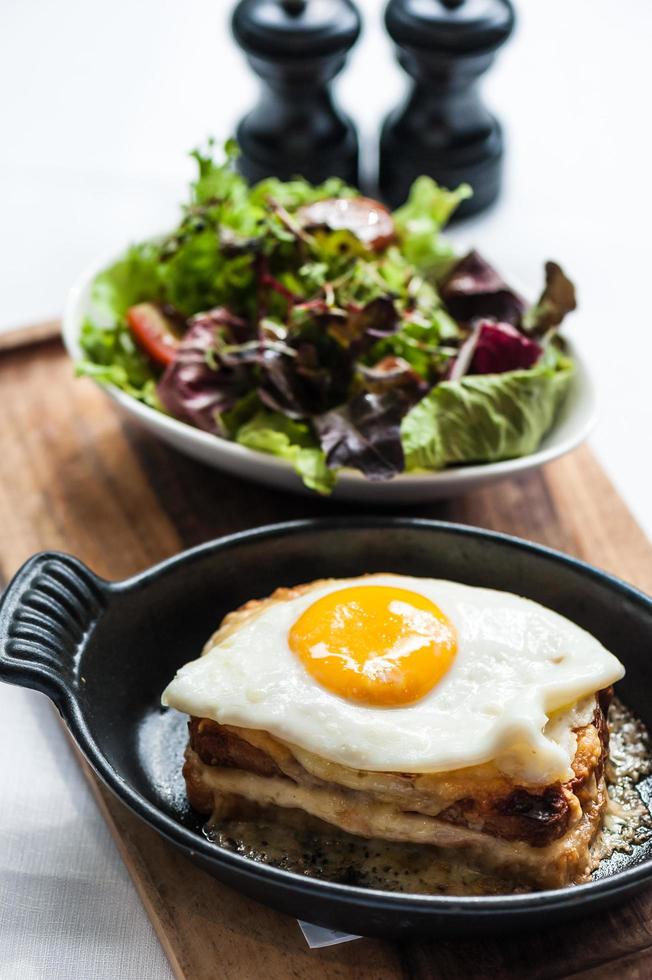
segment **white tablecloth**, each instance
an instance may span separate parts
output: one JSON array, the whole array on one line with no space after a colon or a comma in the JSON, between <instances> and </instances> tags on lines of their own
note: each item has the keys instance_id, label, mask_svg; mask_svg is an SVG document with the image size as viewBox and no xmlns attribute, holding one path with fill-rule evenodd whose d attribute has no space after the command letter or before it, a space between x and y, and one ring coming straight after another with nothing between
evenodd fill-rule
<instances>
[{"instance_id":1,"label":"white tablecloth","mask_svg":"<svg viewBox=\"0 0 652 980\"><path fill-rule=\"evenodd\" d=\"M92 257L171 223L190 167L184 154L210 132L222 138L255 95L256 85L225 31L229 4L206 0L97 0L93 1L4 0L0 7L0 329L59 314L67 286ZM559 258L579 284L582 310L569 328L584 351L599 389L604 412L592 444L644 527L652 530L652 505L648 485L652 400L649 395L652 348L649 305L652 155L643 99L652 82L648 47L652 29L652 5L646 0L617 5L611 0L521 0L519 32L484 84L485 95L506 124L509 142L506 193L497 209L457 232L537 291L544 258ZM169 977L170 969L50 708L40 696L1 685L0 700L0 978L98 978L134 980ZM362 0L368 29L337 89L368 140L404 86L380 27L380 2Z\"/></svg>"},{"instance_id":2,"label":"white tablecloth","mask_svg":"<svg viewBox=\"0 0 652 980\"><path fill-rule=\"evenodd\" d=\"M101 818L63 730L45 696L2 685L0 689L0 778L5 789L0 796L0 976L3 980L120 978L138 980L162 980L173 975L105 824Z\"/></svg>"}]
</instances>

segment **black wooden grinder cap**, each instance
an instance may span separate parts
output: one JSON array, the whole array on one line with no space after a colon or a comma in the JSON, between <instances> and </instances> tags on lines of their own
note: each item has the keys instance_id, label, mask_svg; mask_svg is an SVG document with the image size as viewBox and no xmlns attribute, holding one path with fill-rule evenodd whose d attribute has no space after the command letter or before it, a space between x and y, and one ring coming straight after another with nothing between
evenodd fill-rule
<instances>
[{"instance_id":1,"label":"black wooden grinder cap","mask_svg":"<svg viewBox=\"0 0 652 980\"><path fill-rule=\"evenodd\" d=\"M360 18L351 0L265 0L243 0L237 6L233 15L232 28L237 41L246 52L264 57L299 57L303 59L348 51L354 44L360 32Z\"/></svg>"},{"instance_id":2,"label":"black wooden grinder cap","mask_svg":"<svg viewBox=\"0 0 652 980\"><path fill-rule=\"evenodd\" d=\"M505 42L512 32L514 25L514 10L509 0L390 0L385 18L388 31L397 44L407 44L415 47L452 53L479 53L493 51Z\"/></svg>"}]
</instances>

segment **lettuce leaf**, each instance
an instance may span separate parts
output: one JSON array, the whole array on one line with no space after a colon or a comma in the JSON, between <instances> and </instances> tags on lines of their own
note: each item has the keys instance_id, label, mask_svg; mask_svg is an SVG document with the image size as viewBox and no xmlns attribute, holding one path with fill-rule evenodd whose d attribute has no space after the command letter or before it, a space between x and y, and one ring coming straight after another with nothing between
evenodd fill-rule
<instances>
[{"instance_id":1,"label":"lettuce leaf","mask_svg":"<svg viewBox=\"0 0 652 980\"><path fill-rule=\"evenodd\" d=\"M534 340L526 336L510 324L487 320L476 320L472 332L462 345L447 377L448 381L458 381L465 375L495 374L533 367L543 353L543 348Z\"/></svg>"},{"instance_id":2,"label":"lettuce leaf","mask_svg":"<svg viewBox=\"0 0 652 980\"><path fill-rule=\"evenodd\" d=\"M128 329L122 325L112 328L95 326L87 320L83 325L80 336L80 344L87 357L76 365L76 374L91 377L100 383L112 385L154 408L164 411L156 390L156 375L149 361L137 347Z\"/></svg>"},{"instance_id":3,"label":"lettuce leaf","mask_svg":"<svg viewBox=\"0 0 652 980\"><path fill-rule=\"evenodd\" d=\"M344 181L337 177L331 177L319 185L312 185L302 178L298 178L288 181L283 181L272 176L261 181L250 190L250 200L263 206L268 199L288 210L294 210L302 206L324 199L342 197L352 197L358 194L357 190L347 185Z\"/></svg>"},{"instance_id":4,"label":"lettuce leaf","mask_svg":"<svg viewBox=\"0 0 652 980\"><path fill-rule=\"evenodd\" d=\"M111 327L123 320L128 308L137 303L150 300L159 294L159 275L158 271L159 251L157 244L153 242L146 242L141 244L130 246L122 259L98 274L93 282L91 299L94 325L102 327Z\"/></svg>"},{"instance_id":5,"label":"lettuce leaf","mask_svg":"<svg viewBox=\"0 0 652 980\"><path fill-rule=\"evenodd\" d=\"M460 335L459 328L442 307L431 310L429 316L419 315L405 319L396 333L377 342L368 354L367 361L372 364L388 356L398 357L406 361L423 378L432 384L444 375L450 360L456 353L456 348L450 348L447 354L446 343L458 339Z\"/></svg>"},{"instance_id":6,"label":"lettuce leaf","mask_svg":"<svg viewBox=\"0 0 652 980\"><path fill-rule=\"evenodd\" d=\"M545 287L536 305L525 312L523 320L523 328L537 337L543 335L548 331L559 326L567 314L573 311L577 308L576 294L574 285L558 264L549 260L545 265Z\"/></svg>"},{"instance_id":7,"label":"lettuce leaf","mask_svg":"<svg viewBox=\"0 0 652 980\"><path fill-rule=\"evenodd\" d=\"M450 465L476 462L492 462L521 456L533 453L553 423L558 410L568 391L574 370L572 361L557 352L549 351L534 368L497 374L467 376L458 381L440 383L408 413L402 422L401 433L407 470L428 469L438 470Z\"/></svg>"},{"instance_id":8,"label":"lettuce leaf","mask_svg":"<svg viewBox=\"0 0 652 980\"><path fill-rule=\"evenodd\" d=\"M325 454L318 446L307 424L293 420L279 413L261 410L237 430L235 438L237 442L248 448L278 456L290 462L307 487L325 495L332 491L336 478L335 472L327 467Z\"/></svg>"},{"instance_id":9,"label":"lettuce leaf","mask_svg":"<svg viewBox=\"0 0 652 980\"><path fill-rule=\"evenodd\" d=\"M343 466L357 468L371 481L390 480L404 469L404 454L401 441L400 424L410 403L392 390L381 394L361 392L345 405L315 418L314 422L328 466L332 468Z\"/></svg>"},{"instance_id":10,"label":"lettuce leaf","mask_svg":"<svg viewBox=\"0 0 652 980\"><path fill-rule=\"evenodd\" d=\"M490 317L519 326L527 303L504 280L494 267L489 264L477 251L473 250L454 265L440 285L440 293L449 313L459 321L469 322L478 317Z\"/></svg>"},{"instance_id":11,"label":"lettuce leaf","mask_svg":"<svg viewBox=\"0 0 652 980\"><path fill-rule=\"evenodd\" d=\"M469 184L462 184L454 191L441 187L428 176L420 176L412 185L407 202L393 214L401 245L401 251L407 260L423 273L436 278L448 268L455 257L453 247L438 234L459 204L473 195Z\"/></svg>"},{"instance_id":12,"label":"lettuce leaf","mask_svg":"<svg viewBox=\"0 0 652 980\"><path fill-rule=\"evenodd\" d=\"M219 308L195 318L175 354L174 360L168 365L159 381L157 390L161 402L171 415L198 428L217 434L222 434L220 418L221 414L233 408L240 399L252 388L251 370L248 364L229 365L223 362L215 350L218 331L226 332L243 326L242 322L232 316L225 308Z\"/></svg>"}]
</instances>

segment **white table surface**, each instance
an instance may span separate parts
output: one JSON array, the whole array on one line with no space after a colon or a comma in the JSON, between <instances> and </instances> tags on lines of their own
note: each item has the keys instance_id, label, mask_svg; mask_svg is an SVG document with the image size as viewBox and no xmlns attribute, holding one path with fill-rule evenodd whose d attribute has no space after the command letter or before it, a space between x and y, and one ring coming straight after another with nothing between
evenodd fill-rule
<instances>
[{"instance_id":1,"label":"white table surface","mask_svg":"<svg viewBox=\"0 0 652 980\"><path fill-rule=\"evenodd\" d=\"M93 0L1 0L0 11L0 330L58 315L68 286L90 259L171 223L191 168L185 153L211 132L222 139L255 96L256 85L228 36L226 0ZM581 310L569 325L594 374L603 412L592 446L644 528L652 531L650 471L652 327L646 289L652 277L650 261L652 157L646 100L651 84L652 3L634 0L620 6L611 0L521 0L518 35L500 57L483 90L506 125L509 144L506 191L497 208L456 233L473 242L504 270L538 290L545 258L559 259L579 285ZM20 978L166 978L172 973L49 706L41 696L1 685L0 700L0 980ZM379 120L405 87L380 26L380 0L360 0L368 27L337 87L340 99L353 115L372 150Z\"/></svg>"}]
</instances>

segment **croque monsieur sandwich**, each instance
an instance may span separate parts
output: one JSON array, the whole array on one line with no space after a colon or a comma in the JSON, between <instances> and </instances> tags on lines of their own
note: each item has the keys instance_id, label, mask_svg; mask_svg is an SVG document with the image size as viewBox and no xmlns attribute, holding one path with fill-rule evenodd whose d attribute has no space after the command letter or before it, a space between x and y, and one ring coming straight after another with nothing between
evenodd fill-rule
<instances>
[{"instance_id":1,"label":"croque monsieur sandwich","mask_svg":"<svg viewBox=\"0 0 652 980\"><path fill-rule=\"evenodd\" d=\"M278 821L301 814L360 837L433 846L472 867L517 880L529 888L549 888L584 880L590 871L590 846L599 829L606 802L605 767L608 751L607 712L613 683L624 674L623 666L590 634L551 610L512 594L440 580L381 574L346 580L325 580L278 591L228 614L199 659L184 666L163 694L163 703L190 714L190 737L183 770L191 806L217 820L273 812Z\"/></svg>"}]
</instances>

